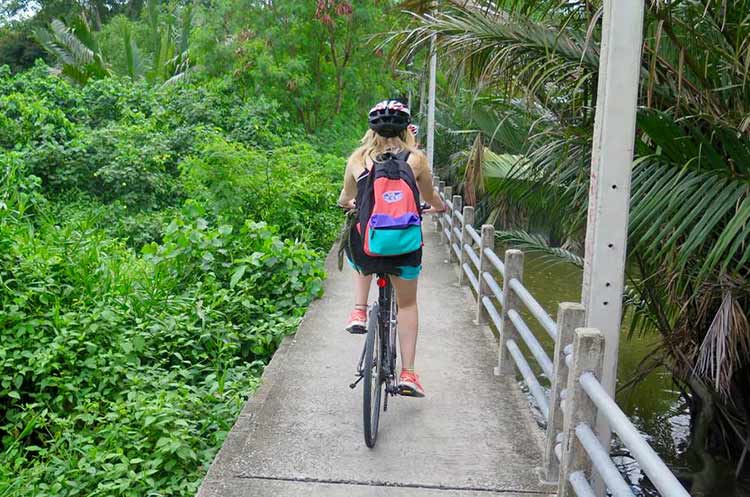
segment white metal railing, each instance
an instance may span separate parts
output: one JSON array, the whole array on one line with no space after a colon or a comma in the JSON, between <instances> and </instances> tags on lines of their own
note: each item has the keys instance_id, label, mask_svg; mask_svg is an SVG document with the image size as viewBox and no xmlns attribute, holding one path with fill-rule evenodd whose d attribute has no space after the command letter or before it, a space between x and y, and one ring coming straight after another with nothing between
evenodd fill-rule
<instances>
[{"instance_id":1,"label":"white metal railing","mask_svg":"<svg viewBox=\"0 0 750 497\"><path fill-rule=\"evenodd\" d=\"M436 217L437 230L441 233L441 241L448 244L450 261L458 263L460 284L469 285L477 296L477 322L491 321L498 330L505 329L507 333L502 333L503 348L500 354L498 374L502 370L512 369L511 359L521 373L537 406L547 421L549 414L550 399L518 344L522 343L527 347L543 374L552 381L553 362L524 320L520 313L523 304L554 340L557 334L557 325L525 287L522 282L523 253L512 250L504 263L495 252L495 235L493 225L484 225L480 234L474 226L474 207L464 206L462 196L452 194L452 188L438 183L438 189L446 206L446 214ZM503 288L499 285L497 276L503 279ZM508 259L514 261L508 266Z\"/></svg>"},{"instance_id":2,"label":"white metal railing","mask_svg":"<svg viewBox=\"0 0 750 497\"><path fill-rule=\"evenodd\" d=\"M585 308L579 303L560 303L555 321L523 285L523 251L507 249L502 260L495 252L495 231L492 225L482 225L480 232L474 227L475 217L473 206L463 206L463 199L436 177L435 184L446 207L446 213L433 218L442 243L448 246L449 259L459 266L459 284L470 286L476 297L476 324L492 323L499 335L497 375L520 373L536 405L546 421L544 465L544 480L558 483L558 497L603 497L604 487L591 484L594 472L613 497L633 497L632 490L593 431L598 416L609 424L663 497L689 497L688 493L598 381L601 377L604 338L598 330L584 327ZM554 342L554 352L551 358L521 315L522 306L526 308ZM550 380L551 388L546 392L520 346L522 342L543 374Z\"/></svg>"}]
</instances>

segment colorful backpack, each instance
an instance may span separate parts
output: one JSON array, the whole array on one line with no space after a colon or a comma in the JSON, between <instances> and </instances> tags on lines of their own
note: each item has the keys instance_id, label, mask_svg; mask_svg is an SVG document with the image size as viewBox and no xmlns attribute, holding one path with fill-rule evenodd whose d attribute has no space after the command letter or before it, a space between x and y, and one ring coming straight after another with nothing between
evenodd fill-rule
<instances>
[{"instance_id":1,"label":"colorful backpack","mask_svg":"<svg viewBox=\"0 0 750 497\"><path fill-rule=\"evenodd\" d=\"M423 244L421 225L421 210L419 202L419 194L413 172L407 161L410 152L402 152L398 154L388 153L378 156L369 174L364 194L358 206L359 214L359 226L365 254L376 257L391 257L410 253L419 250Z\"/></svg>"}]
</instances>

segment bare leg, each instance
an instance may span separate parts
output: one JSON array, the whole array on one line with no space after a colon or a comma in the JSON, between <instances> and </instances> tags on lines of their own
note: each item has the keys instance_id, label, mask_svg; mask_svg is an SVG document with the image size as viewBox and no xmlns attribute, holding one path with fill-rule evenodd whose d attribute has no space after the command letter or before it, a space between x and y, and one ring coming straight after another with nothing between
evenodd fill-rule
<instances>
[{"instance_id":1,"label":"bare leg","mask_svg":"<svg viewBox=\"0 0 750 497\"><path fill-rule=\"evenodd\" d=\"M369 292L373 275L363 275L359 272L355 272L355 309L366 309L367 307Z\"/></svg>"},{"instance_id":2,"label":"bare leg","mask_svg":"<svg viewBox=\"0 0 750 497\"><path fill-rule=\"evenodd\" d=\"M402 369L407 370L412 370L414 366L418 328L417 285L419 279L406 280L396 277L392 277L391 280L396 291L398 306L398 331L401 354Z\"/></svg>"}]
</instances>

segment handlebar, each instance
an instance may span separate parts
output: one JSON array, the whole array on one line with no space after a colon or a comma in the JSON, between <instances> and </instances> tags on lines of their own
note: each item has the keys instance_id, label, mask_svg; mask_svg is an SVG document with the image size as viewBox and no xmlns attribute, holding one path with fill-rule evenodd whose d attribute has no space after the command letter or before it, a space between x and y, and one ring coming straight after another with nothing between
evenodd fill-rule
<instances>
[{"instance_id":1,"label":"handlebar","mask_svg":"<svg viewBox=\"0 0 750 497\"><path fill-rule=\"evenodd\" d=\"M431 205L425 202L421 202L420 205L420 210L423 211L428 211L432 209ZM337 203L336 206L337 207L342 210L346 212L350 212L352 209L346 206L343 206Z\"/></svg>"}]
</instances>

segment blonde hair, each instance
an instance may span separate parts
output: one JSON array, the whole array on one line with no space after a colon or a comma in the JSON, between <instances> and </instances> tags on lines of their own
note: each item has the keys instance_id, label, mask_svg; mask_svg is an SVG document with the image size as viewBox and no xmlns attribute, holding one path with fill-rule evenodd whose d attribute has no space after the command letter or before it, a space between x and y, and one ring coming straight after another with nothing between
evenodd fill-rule
<instances>
[{"instance_id":1,"label":"blonde hair","mask_svg":"<svg viewBox=\"0 0 750 497\"><path fill-rule=\"evenodd\" d=\"M368 130L361 140L361 144L350 156L348 162L350 163L354 162L362 164L364 167L367 157L374 161L376 157L386 152L391 152L408 151L412 153L418 152L414 135L408 129L404 129L398 136L389 138L379 135L372 130Z\"/></svg>"}]
</instances>

